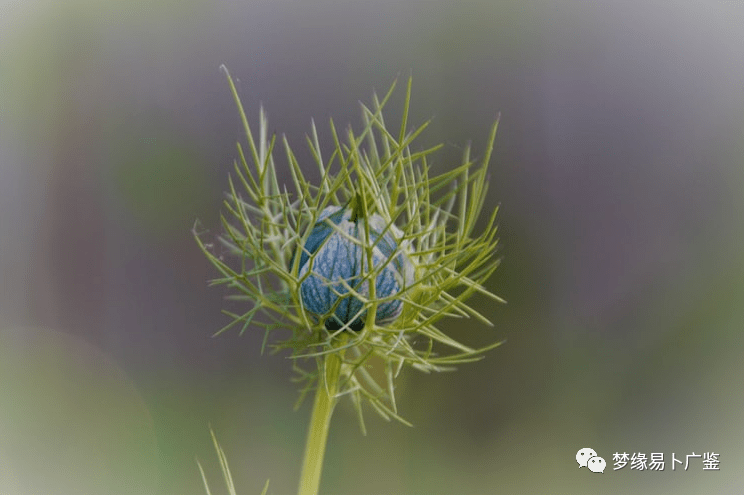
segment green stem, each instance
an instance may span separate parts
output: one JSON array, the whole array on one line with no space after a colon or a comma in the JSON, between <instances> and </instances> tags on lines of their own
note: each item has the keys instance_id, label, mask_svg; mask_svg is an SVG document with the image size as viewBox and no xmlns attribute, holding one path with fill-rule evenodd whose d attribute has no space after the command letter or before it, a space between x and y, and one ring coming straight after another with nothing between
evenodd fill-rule
<instances>
[{"instance_id":1,"label":"green stem","mask_svg":"<svg viewBox=\"0 0 744 495\"><path fill-rule=\"evenodd\" d=\"M338 391L342 356L332 352L325 357L324 366L320 373L309 428L299 487L298 495L317 495L321 476L323 461L332 413L337 400L336 395Z\"/></svg>"}]
</instances>

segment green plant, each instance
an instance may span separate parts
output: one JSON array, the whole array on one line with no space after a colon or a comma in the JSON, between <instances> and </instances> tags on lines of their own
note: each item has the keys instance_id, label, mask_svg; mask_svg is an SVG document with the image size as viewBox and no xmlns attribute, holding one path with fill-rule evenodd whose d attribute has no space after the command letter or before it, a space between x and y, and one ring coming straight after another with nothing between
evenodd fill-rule
<instances>
[{"instance_id":1,"label":"green plant","mask_svg":"<svg viewBox=\"0 0 744 495\"><path fill-rule=\"evenodd\" d=\"M299 494L317 494L328 430L334 406L341 397L350 397L364 433L363 404L367 404L382 417L410 424L398 414L394 380L406 365L425 372L451 370L454 365L475 361L500 342L476 350L443 333L436 325L443 317L474 318L486 324L492 324L465 301L476 292L496 301L502 301L482 285L500 263L493 255L497 244L496 209L489 215L481 233L475 234L476 222L484 205L488 183L487 170L499 120L493 124L481 164L471 161L469 148L465 148L462 164L441 174L432 176L428 157L442 145L416 151L411 145L429 123L410 130L407 125L412 83L408 80L400 127L392 131L383 120L383 109L395 88L395 83L381 100L374 94L371 107L362 105L363 129L357 134L350 127L342 137L331 120L329 129L335 148L325 160L314 121L307 142L321 178L317 186L310 183L291 148L285 137L281 139L292 180L290 187L280 183L274 156L276 135L269 137L267 118L261 109L257 137L253 134L231 77L223 66L246 133L248 152L238 143L238 155L224 205L222 245L231 256L224 260L216 254L195 225L194 234L203 252L222 275L211 283L226 285L236 298L249 306L243 314L227 313L232 321L218 333L239 324L241 335L250 325L264 329L264 348L290 349L301 390L299 402L312 391L315 395L300 484ZM367 368L372 359L385 368L385 383L378 383ZM273 341L270 334L279 329L291 331L289 338Z\"/></svg>"}]
</instances>

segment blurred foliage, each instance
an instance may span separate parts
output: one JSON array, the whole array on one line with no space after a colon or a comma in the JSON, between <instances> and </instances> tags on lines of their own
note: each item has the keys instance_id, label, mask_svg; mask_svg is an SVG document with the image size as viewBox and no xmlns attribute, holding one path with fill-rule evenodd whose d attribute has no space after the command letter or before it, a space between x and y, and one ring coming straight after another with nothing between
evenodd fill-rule
<instances>
[{"instance_id":1,"label":"blurred foliage","mask_svg":"<svg viewBox=\"0 0 744 495\"><path fill-rule=\"evenodd\" d=\"M185 222L207 208L206 194L213 179L205 173L203 164L206 160L200 158L198 149L185 143L168 140L167 132L155 131L148 135L135 133L133 142L119 143L120 149L112 153L119 159L113 166L116 186L124 207L130 212L137 223L147 231L149 235L167 239L191 227Z\"/></svg>"}]
</instances>

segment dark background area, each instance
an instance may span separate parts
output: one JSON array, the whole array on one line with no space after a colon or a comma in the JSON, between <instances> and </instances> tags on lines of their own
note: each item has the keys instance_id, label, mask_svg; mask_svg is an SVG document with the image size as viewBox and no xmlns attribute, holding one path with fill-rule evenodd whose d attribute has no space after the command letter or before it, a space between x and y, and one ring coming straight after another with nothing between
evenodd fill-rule
<instances>
[{"instance_id":1,"label":"dark background area","mask_svg":"<svg viewBox=\"0 0 744 495\"><path fill-rule=\"evenodd\" d=\"M208 428L212 425L228 457L239 494L259 493L267 477L273 494L293 493L298 479L310 403L293 413L297 392L286 355L260 356L261 331L210 336L226 323L223 289L206 287L215 274L190 234L196 218L217 234L219 210L241 129L221 64L235 76L250 120L255 123L262 103L275 132L286 135L301 159L309 159L303 139L314 117L323 145L332 146L328 123L360 125L359 101L369 102L373 89L383 93L396 77L413 76L412 124L434 117L418 146L447 145L434 158L437 171L456 165L468 140L480 155L492 120L501 112L487 212L500 204L501 265L488 287L509 302L501 307L475 299L475 306L496 324L490 329L474 321L446 321L443 329L471 345L508 340L481 361L445 375L404 372L398 384L398 411L416 426L410 428L367 415L368 436L361 435L350 404L339 405L331 430L321 491L330 494L639 493L741 493L744 488L742 327L744 323L744 85L744 8L740 2L492 2L394 1L93 2L0 2L0 493L204 494L195 459L202 461L216 493L222 486ZM612 468L614 452L665 453L664 473ZM671 456L719 452L721 471L703 471L700 458L672 472ZM575 454L589 446L608 462L603 475L577 468ZM389 106L392 118L399 115L402 87Z\"/></svg>"}]
</instances>

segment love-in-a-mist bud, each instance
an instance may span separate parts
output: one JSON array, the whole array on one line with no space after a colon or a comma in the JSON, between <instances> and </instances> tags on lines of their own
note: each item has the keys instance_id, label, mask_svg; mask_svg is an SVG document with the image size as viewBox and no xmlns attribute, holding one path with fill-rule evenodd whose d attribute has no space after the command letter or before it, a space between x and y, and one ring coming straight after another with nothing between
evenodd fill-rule
<instances>
[{"instance_id":1,"label":"love-in-a-mist bud","mask_svg":"<svg viewBox=\"0 0 744 495\"><path fill-rule=\"evenodd\" d=\"M386 325L396 320L402 312L404 302L399 298L391 298L413 283L415 269L405 249L398 250L403 233L393 225L386 229L388 223L377 213L367 217L355 214L354 209L347 207L329 206L322 211L307 240L299 262L299 275L301 279L310 270L310 274L301 284L300 290L304 308L319 318L325 318L325 327L330 330L337 330L346 325L353 330L362 330L365 324L367 313L363 299L369 301L370 294L369 281L370 274L375 274L375 295L378 302L375 320L377 324ZM370 234L365 246L372 247L372 267L368 267L368 256L364 246L367 227ZM349 292L349 288L353 289L360 297Z\"/></svg>"}]
</instances>

